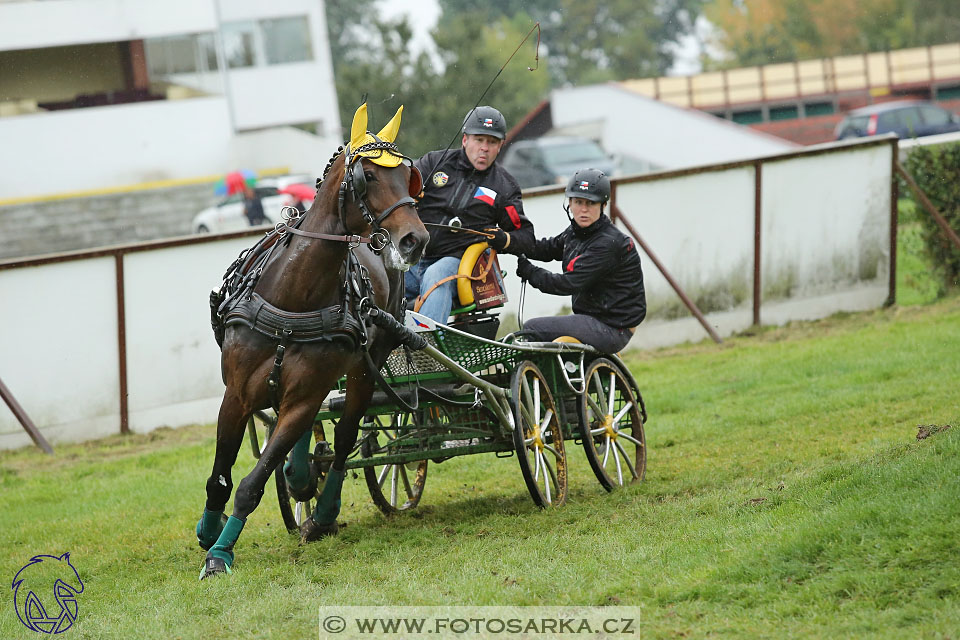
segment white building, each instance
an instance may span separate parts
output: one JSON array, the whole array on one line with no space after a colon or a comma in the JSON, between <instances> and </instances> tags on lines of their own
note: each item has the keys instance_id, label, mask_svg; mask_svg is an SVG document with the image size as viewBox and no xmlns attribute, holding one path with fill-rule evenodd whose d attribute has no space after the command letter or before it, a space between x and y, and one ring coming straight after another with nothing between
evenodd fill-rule
<instances>
[{"instance_id":1,"label":"white building","mask_svg":"<svg viewBox=\"0 0 960 640\"><path fill-rule=\"evenodd\" d=\"M151 181L198 178L241 168L257 170L285 167L295 170L318 172L342 139L322 0L286 0L276 3L239 0L8 0L0 5L0 200L108 188Z\"/></svg>"},{"instance_id":2,"label":"white building","mask_svg":"<svg viewBox=\"0 0 960 640\"><path fill-rule=\"evenodd\" d=\"M529 138L544 133L548 135L578 135L596 140L608 152L620 159L620 173L625 174L699 166L785 152L799 147L794 143L721 119L697 110L679 107L652 99L629 89L624 83L611 83L559 89L552 92L549 101L532 112L510 133L513 139Z\"/></svg>"}]
</instances>

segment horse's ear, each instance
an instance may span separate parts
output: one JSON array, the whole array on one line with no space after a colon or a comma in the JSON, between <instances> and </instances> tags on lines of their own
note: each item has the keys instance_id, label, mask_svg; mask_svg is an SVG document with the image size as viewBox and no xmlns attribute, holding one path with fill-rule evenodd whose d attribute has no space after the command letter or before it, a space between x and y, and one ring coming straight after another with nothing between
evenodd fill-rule
<instances>
[{"instance_id":1,"label":"horse's ear","mask_svg":"<svg viewBox=\"0 0 960 640\"><path fill-rule=\"evenodd\" d=\"M362 145L366 137L368 117L367 114L367 106L365 102L357 110L354 117L351 129L350 149L355 150Z\"/></svg>"},{"instance_id":2,"label":"horse's ear","mask_svg":"<svg viewBox=\"0 0 960 640\"><path fill-rule=\"evenodd\" d=\"M401 120L403 106L401 105L394 116L380 132L377 136L379 139L389 142L394 142L397 136Z\"/></svg>"}]
</instances>

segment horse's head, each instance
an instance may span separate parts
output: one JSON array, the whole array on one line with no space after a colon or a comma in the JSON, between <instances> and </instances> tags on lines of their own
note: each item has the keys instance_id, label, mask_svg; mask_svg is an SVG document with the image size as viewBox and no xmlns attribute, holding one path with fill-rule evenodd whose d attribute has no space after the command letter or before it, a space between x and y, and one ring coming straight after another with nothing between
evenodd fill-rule
<instances>
[{"instance_id":1,"label":"horse's head","mask_svg":"<svg viewBox=\"0 0 960 640\"><path fill-rule=\"evenodd\" d=\"M348 229L361 235L373 234L375 240L381 229L386 231L390 241L384 249L387 253L385 261L388 267L406 269L418 262L429 238L416 210L414 198L418 196L422 188L422 178L410 159L400 153L394 142L399 129L402 110L401 106L391 121L376 135L367 131L367 114L365 103L356 112L351 131L351 139L343 156L344 160L342 183L346 185L342 216Z\"/></svg>"}]
</instances>

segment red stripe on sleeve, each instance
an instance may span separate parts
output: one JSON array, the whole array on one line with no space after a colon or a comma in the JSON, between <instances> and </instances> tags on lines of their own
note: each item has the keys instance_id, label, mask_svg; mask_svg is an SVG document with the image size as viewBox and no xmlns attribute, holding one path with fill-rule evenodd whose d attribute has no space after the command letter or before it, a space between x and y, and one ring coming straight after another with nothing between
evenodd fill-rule
<instances>
[{"instance_id":1,"label":"red stripe on sleeve","mask_svg":"<svg viewBox=\"0 0 960 640\"><path fill-rule=\"evenodd\" d=\"M515 207L510 205L505 208L516 229L521 229L521 222L520 217Z\"/></svg>"},{"instance_id":2,"label":"red stripe on sleeve","mask_svg":"<svg viewBox=\"0 0 960 640\"><path fill-rule=\"evenodd\" d=\"M579 255L575 257L567 264L566 270L568 272L572 272L574 268L574 265L578 258L582 256Z\"/></svg>"}]
</instances>

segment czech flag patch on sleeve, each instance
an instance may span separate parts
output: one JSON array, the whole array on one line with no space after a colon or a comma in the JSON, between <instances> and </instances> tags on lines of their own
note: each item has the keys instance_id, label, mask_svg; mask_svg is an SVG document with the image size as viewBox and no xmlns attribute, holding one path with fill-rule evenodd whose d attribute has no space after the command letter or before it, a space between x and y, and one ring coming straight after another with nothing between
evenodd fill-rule
<instances>
[{"instance_id":1,"label":"czech flag patch on sleeve","mask_svg":"<svg viewBox=\"0 0 960 640\"><path fill-rule=\"evenodd\" d=\"M477 189L473 197L482 201L492 206L493 206L498 193L491 189L480 186Z\"/></svg>"}]
</instances>

